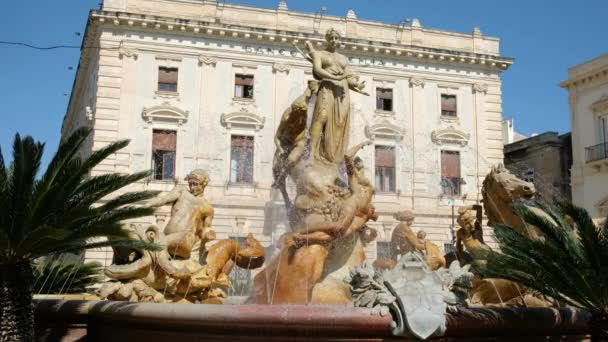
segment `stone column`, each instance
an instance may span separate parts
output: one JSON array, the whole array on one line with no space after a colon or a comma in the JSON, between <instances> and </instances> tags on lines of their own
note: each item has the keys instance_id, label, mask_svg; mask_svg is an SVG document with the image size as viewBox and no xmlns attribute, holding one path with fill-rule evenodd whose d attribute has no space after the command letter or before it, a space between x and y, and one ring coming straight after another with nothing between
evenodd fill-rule
<instances>
[{"instance_id":1,"label":"stone column","mask_svg":"<svg viewBox=\"0 0 608 342\"><path fill-rule=\"evenodd\" d=\"M474 101L474 129L475 151L475 161L476 183L476 202L480 204L481 196L481 186L483 179L485 176L485 170L480 170L480 162L479 160L481 151L480 150L480 118L484 118L484 107L485 95L488 89L487 85L478 83L473 85Z\"/></svg>"},{"instance_id":2,"label":"stone column","mask_svg":"<svg viewBox=\"0 0 608 342\"><path fill-rule=\"evenodd\" d=\"M410 79L410 88L411 92L410 96L411 110L411 138L412 153L411 178L411 204L412 208L416 207L415 201L417 189L416 188L416 172L417 168L416 159L416 134L422 131L422 126L419 125L425 120L415 120L418 115L424 114L424 93L423 89L425 81L414 77Z\"/></svg>"}]
</instances>

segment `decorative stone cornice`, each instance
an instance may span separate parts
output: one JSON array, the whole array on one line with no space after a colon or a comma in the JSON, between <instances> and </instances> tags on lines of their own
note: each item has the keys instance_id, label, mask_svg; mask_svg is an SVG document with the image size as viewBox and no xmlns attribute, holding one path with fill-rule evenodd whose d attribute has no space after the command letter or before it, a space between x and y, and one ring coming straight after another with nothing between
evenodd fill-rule
<instances>
[{"instance_id":1,"label":"decorative stone cornice","mask_svg":"<svg viewBox=\"0 0 608 342\"><path fill-rule=\"evenodd\" d=\"M282 63L274 63L273 66L273 70L276 72L282 72L289 73L290 69L290 67L288 64Z\"/></svg>"},{"instance_id":2,"label":"decorative stone cornice","mask_svg":"<svg viewBox=\"0 0 608 342\"><path fill-rule=\"evenodd\" d=\"M214 57L212 57L204 55L199 55L198 60L200 65L201 64L210 65L215 66L217 63L217 59Z\"/></svg>"},{"instance_id":3,"label":"decorative stone cornice","mask_svg":"<svg viewBox=\"0 0 608 342\"><path fill-rule=\"evenodd\" d=\"M424 87L425 81L422 79L414 77L410 79L410 85L413 86L420 87Z\"/></svg>"},{"instance_id":4,"label":"decorative stone cornice","mask_svg":"<svg viewBox=\"0 0 608 342\"><path fill-rule=\"evenodd\" d=\"M287 45L305 40L310 42L314 45L324 45L324 35L320 32L311 33L301 32L293 32L277 29L266 29L262 31L258 27L237 26L229 24L205 21L185 21L180 18L165 17L161 16L97 10L92 12L91 19L92 23L110 24L116 26L138 27L163 31L177 31L197 35L216 36L221 38L230 37L234 39L242 39L260 42L265 41ZM505 70L513 63L513 59L494 55L441 48L413 46L409 44L402 44L398 41L391 43L376 41L361 41L361 39L345 37L341 45L343 49L352 51L380 55L384 57L401 58L420 60L426 59L441 62L459 63L469 65L479 64L485 67ZM413 21L411 28L421 30Z\"/></svg>"},{"instance_id":5,"label":"decorative stone cornice","mask_svg":"<svg viewBox=\"0 0 608 342\"><path fill-rule=\"evenodd\" d=\"M220 119L222 125L228 129L230 129L234 126L253 129L257 131L263 128L265 122L265 118L253 113L248 112L246 108L242 108L239 112L228 113L222 114Z\"/></svg>"},{"instance_id":6,"label":"decorative stone cornice","mask_svg":"<svg viewBox=\"0 0 608 342\"><path fill-rule=\"evenodd\" d=\"M121 42L118 49L119 57L119 58L123 58L125 56L131 58L137 59L138 55L138 53L137 49L133 48L129 48L125 47L124 42Z\"/></svg>"},{"instance_id":7,"label":"decorative stone cornice","mask_svg":"<svg viewBox=\"0 0 608 342\"><path fill-rule=\"evenodd\" d=\"M473 85L473 90L477 93L481 93L485 94L486 93L488 89L488 85L484 83L477 83Z\"/></svg>"},{"instance_id":8,"label":"decorative stone cornice","mask_svg":"<svg viewBox=\"0 0 608 342\"><path fill-rule=\"evenodd\" d=\"M438 145L459 145L463 147L467 145L470 138L470 134L466 133L462 129L459 125L451 125L445 128L436 130L431 133L431 138L434 143Z\"/></svg>"},{"instance_id":9,"label":"decorative stone cornice","mask_svg":"<svg viewBox=\"0 0 608 342\"><path fill-rule=\"evenodd\" d=\"M608 114L608 95L603 95L599 100L594 102L590 107L591 111L597 115L599 115Z\"/></svg>"},{"instance_id":10,"label":"decorative stone cornice","mask_svg":"<svg viewBox=\"0 0 608 342\"><path fill-rule=\"evenodd\" d=\"M371 125L365 125L365 134L368 139L374 140L379 139L392 140L399 141L403 139L405 134L404 129L387 121L388 120L384 120Z\"/></svg>"},{"instance_id":11,"label":"decorative stone cornice","mask_svg":"<svg viewBox=\"0 0 608 342\"><path fill-rule=\"evenodd\" d=\"M608 78L608 66L602 68L597 70L591 71L587 73L562 82L559 85L564 88L581 87L594 83L598 80L603 80Z\"/></svg>"},{"instance_id":12,"label":"decorative stone cornice","mask_svg":"<svg viewBox=\"0 0 608 342\"><path fill-rule=\"evenodd\" d=\"M167 121L172 122L178 125L181 125L188 120L189 111L180 109L170 105L168 102L164 102L164 103L160 105L147 108L145 106L142 112L142 118L151 124L156 120L167 122Z\"/></svg>"}]
</instances>

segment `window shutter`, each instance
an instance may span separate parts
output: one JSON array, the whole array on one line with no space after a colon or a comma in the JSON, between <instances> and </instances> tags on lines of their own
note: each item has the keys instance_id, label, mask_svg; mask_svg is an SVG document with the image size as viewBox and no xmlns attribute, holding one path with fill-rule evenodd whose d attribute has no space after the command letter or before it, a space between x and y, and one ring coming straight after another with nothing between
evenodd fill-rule
<instances>
[{"instance_id":1,"label":"window shutter","mask_svg":"<svg viewBox=\"0 0 608 342\"><path fill-rule=\"evenodd\" d=\"M444 111L452 112L456 112L457 105L456 104L456 96L454 95L441 95L441 110Z\"/></svg>"},{"instance_id":2,"label":"window shutter","mask_svg":"<svg viewBox=\"0 0 608 342\"><path fill-rule=\"evenodd\" d=\"M159 69L159 73L158 82L161 83L177 84L178 73L178 69L176 68L172 68L160 67Z\"/></svg>"},{"instance_id":3,"label":"window shutter","mask_svg":"<svg viewBox=\"0 0 608 342\"><path fill-rule=\"evenodd\" d=\"M395 167L395 156L394 147L376 146L375 151L375 166L378 167L391 167L391 168Z\"/></svg>"},{"instance_id":4,"label":"window shutter","mask_svg":"<svg viewBox=\"0 0 608 342\"><path fill-rule=\"evenodd\" d=\"M459 152L455 151L441 151L441 162L442 176L452 178L461 178L460 169L460 157Z\"/></svg>"},{"instance_id":5,"label":"window shutter","mask_svg":"<svg viewBox=\"0 0 608 342\"><path fill-rule=\"evenodd\" d=\"M235 85L242 85L249 86L253 86L253 82L254 78L252 75L241 75L237 74L235 77Z\"/></svg>"},{"instance_id":6,"label":"window shutter","mask_svg":"<svg viewBox=\"0 0 608 342\"><path fill-rule=\"evenodd\" d=\"M393 97L393 91L392 89L378 88L377 87L376 92L377 98L382 99L392 99Z\"/></svg>"},{"instance_id":7,"label":"window shutter","mask_svg":"<svg viewBox=\"0 0 608 342\"><path fill-rule=\"evenodd\" d=\"M238 136L234 135L235 136L232 136L232 147L249 148L253 148L253 137L249 136Z\"/></svg>"},{"instance_id":8,"label":"window shutter","mask_svg":"<svg viewBox=\"0 0 608 342\"><path fill-rule=\"evenodd\" d=\"M153 133L153 141L152 146L154 150L171 151L176 151L176 131L154 130Z\"/></svg>"}]
</instances>

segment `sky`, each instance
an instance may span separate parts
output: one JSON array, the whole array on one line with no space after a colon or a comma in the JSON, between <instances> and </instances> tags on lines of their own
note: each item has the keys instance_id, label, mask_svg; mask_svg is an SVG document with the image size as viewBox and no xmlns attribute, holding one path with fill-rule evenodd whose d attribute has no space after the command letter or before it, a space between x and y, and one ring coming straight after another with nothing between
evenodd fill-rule
<instances>
[{"instance_id":1,"label":"sky","mask_svg":"<svg viewBox=\"0 0 608 342\"><path fill-rule=\"evenodd\" d=\"M405 18L418 18L423 27L470 33L476 25L486 35L501 38L501 55L514 58L515 62L503 75L503 114L505 118L514 118L516 130L526 135L550 131L564 133L570 131L569 111L566 91L557 84L566 79L568 68L608 52L607 38L608 32L605 16L608 11L608 0L512 0L507 2L463 0L419 0L415 1L395 0L370 1L366 0L292 0L287 2L290 10L315 13L323 5L329 15L345 16L349 9L353 9L359 18L396 24ZM30 135L47 144L43 165L47 164L59 141L61 124L66 110L79 58L79 49L36 50L18 46L0 44L0 63L3 67L0 78L0 146L5 158L9 160L15 133ZM84 32L89 10L99 8L100 0L26 0L14 1L2 0L0 4L0 41L11 41L43 46L66 45L79 46ZM276 8L279 0L239 0L230 2L263 7Z\"/></svg>"}]
</instances>

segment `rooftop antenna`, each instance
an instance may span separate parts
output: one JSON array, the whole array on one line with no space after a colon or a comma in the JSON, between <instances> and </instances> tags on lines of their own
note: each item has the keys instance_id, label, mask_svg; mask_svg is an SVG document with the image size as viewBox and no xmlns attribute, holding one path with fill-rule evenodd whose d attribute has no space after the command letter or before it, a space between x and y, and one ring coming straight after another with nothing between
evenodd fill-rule
<instances>
[{"instance_id":1,"label":"rooftop antenna","mask_svg":"<svg viewBox=\"0 0 608 342\"><path fill-rule=\"evenodd\" d=\"M313 29L315 33L319 33L320 29L321 21L323 17L323 16L327 9L325 6L321 6L317 12L315 14L314 18Z\"/></svg>"}]
</instances>

